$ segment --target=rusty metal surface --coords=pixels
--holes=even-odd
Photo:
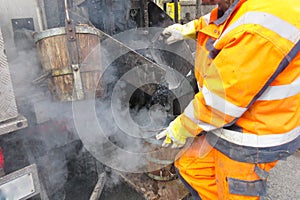
[[[55,36],[60,35],[64,35],[66,34],[66,30],[65,27],[61,27],[57,28],[54,28],[45,30],[34,35],[35,42],[39,42],[38,41],[46,38]],[[87,34],[91,34],[95,35],[102,36],[102,33],[98,31],[99,30],[92,27],[84,25],[81,26],[77,26],[75,27],[76,31],[76,33]]]
[[[17,109],[15,98],[12,85],[10,74],[8,66],[7,58],[5,54],[5,49],[1,29],[0,30],[0,111],[1,109],[0,116],[0,122],[1,122],[17,117],[18,114]]]
[[[183,184],[179,179],[177,179],[170,181],[156,181],[150,178],[144,174],[131,174],[120,172],[115,172],[119,175],[138,192],[142,194],[146,200],[169,200],[174,199],[179,200],[183,199],[188,196],[189,192]]]

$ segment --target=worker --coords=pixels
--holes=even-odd
[[[193,20],[192,19],[192,18],[190,13],[188,12],[186,12],[184,17],[181,21],[181,24],[185,24]]]
[[[300,41],[300,5],[291,0],[282,1],[278,0],[263,1],[259,0],[241,0],[231,1],[219,0],[217,8],[207,15],[183,25],[175,24],[164,29],[163,33],[167,38],[165,43],[170,44],[180,40],[197,37],[197,46],[195,62],[195,76],[199,86],[199,90],[181,115],[171,122],[168,127],[157,135],[157,139],[163,139],[163,147],[183,148],[178,159],[174,162],[180,178],[188,188],[195,199],[211,200],[220,199],[249,199],[254,200],[266,195],[266,186],[269,171],[275,166],[278,160],[284,159],[293,154],[300,147]]]

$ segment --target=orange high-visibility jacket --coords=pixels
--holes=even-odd
[[[191,102],[180,117],[182,125],[193,134],[197,135],[202,132],[207,132],[207,140],[216,148],[233,159],[241,161],[254,163],[269,162],[283,158],[291,154],[299,148],[300,138],[300,42],[300,5],[291,0],[284,1],[276,0],[263,1],[259,0],[239,0],[220,18],[214,21],[210,20],[209,25],[203,26],[204,17],[194,23],[198,31],[198,43],[195,67],[195,73],[200,89]]]

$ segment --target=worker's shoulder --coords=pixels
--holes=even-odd
[[[275,48],[281,49],[282,52],[286,53],[286,50],[290,50],[293,45],[297,43],[300,37],[300,16],[299,14],[300,4],[296,6],[290,4],[290,0],[288,4],[279,3],[275,0],[275,1],[260,2],[259,4],[255,4],[256,0],[252,1],[248,1],[236,11],[230,20],[228,20],[226,27],[227,27],[223,35],[231,36],[228,38],[245,37],[243,38],[250,37],[255,38],[256,41],[260,41],[264,40],[271,44],[273,44]],[[285,12],[281,11],[285,10]]]

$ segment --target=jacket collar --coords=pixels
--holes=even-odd
[[[224,23],[232,14],[238,7],[246,1],[248,0],[235,0],[235,1],[228,9],[221,18],[218,19],[212,22],[213,23],[218,26]]]

